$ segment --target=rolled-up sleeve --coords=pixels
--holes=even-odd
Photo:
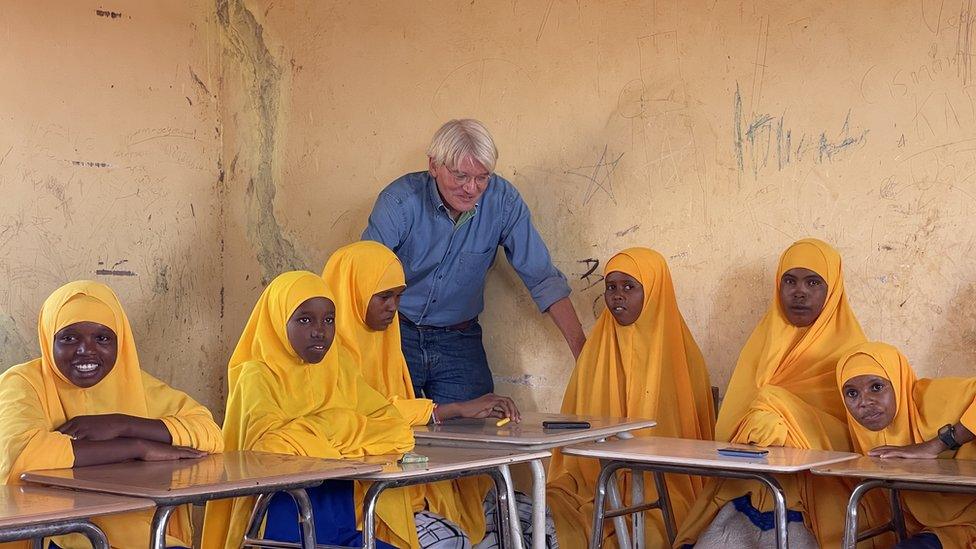
[[[396,251],[403,242],[403,238],[406,232],[406,218],[403,209],[402,199],[388,192],[382,192],[378,197],[370,214],[367,226],[361,236],[361,240],[369,240],[379,242],[392,250]]]
[[[571,291],[565,276],[553,264],[549,250],[532,223],[529,209],[517,191],[511,187],[511,194],[505,199],[505,225],[502,232],[502,244],[508,260],[524,283],[540,311],[545,312],[556,302],[569,296]]]

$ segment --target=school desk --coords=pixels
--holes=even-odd
[[[848,502],[844,541],[843,547],[854,548],[858,542],[892,530],[900,541],[906,538],[903,513],[900,505],[899,490],[951,493],[976,493],[976,461],[947,459],[910,459],[861,457],[852,461],[816,467],[812,472],[819,475],[859,478],[863,480],[855,487]],[[892,516],[888,523],[858,534],[858,504],[865,494],[876,488],[888,489]]]
[[[510,516],[510,507],[506,504],[515,492],[510,480],[500,470],[510,464],[521,463],[550,456],[549,451],[521,452],[512,450],[462,449],[439,447],[418,447],[413,452],[428,457],[427,462],[401,463],[398,455],[361,457],[362,462],[376,465],[380,470],[351,474],[347,478],[371,483],[365,495],[363,512],[364,528],[364,548],[375,549],[376,503],[382,492],[388,489],[473,476],[486,475],[492,479],[497,497],[496,514],[501,547],[508,548],[518,543],[512,534],[518,534],[517,528],[513,533],[512,524],[517,524],[517,517]],[[263,495],[257,499],[243,546],[251,546],[266,513],[271,500],[271,495]],[[284,542],[274,542],[274,548],[295,548],[296,544]]]
[[[415,448],[414,452],[428,457],[428,463],[401,464],[387,459],[381,472],[354,476],[358,480],[373,481],[364,500],[364,537],[367,541],[365,545],[366,549],[375,549],[375,505],[380,494],[386,489],[479,475],[488,475],[492,480],[495,487],[498,531],[502,547],[521,547],[520,529],[511,525],[518,525],[518,514],[511,514],[514,507],[514,489],[510,476],[506,474],[509,465],[544,459],[552,454],[547,451],[521,451],[510,449],[474,449],[425,446]]]
[[[475,420],[471,419],[448,420],[439,425],[415,426],[414,433],[418,445],[432,445],[462,448],[508,448],[521,451],[549,450],[578,443],[602,440],[615,436],[622,438],[631,436],[630,431],[654,427],[657,423],[651,419],[617,418],[540,413],[523,413],[519,424],[511,422],[501,427],[496,426],[496,419]],[[544,549],[546,483],[545,470],[542,459],[530,461],[533,483],[533,544],[533,549]],[[591,426],[587,429],[543,429],[542,421],[587,421]],[[611,489],[611,503],[618,507],[622,506],[614,485]],[[504,475],[510,476],[508,469],[503,469]],[[625,544],[621,549],[630,549]]]
[[[32,486],[5,486],[0,487],[0,542],[32,539],[36,548],[43,538],[73,533],[85,535],[95,549],[108,549],[109,545],[104,532],[90,521],[92,517],[146,510],[155,506],[150,500]]]
[[[755,448],[748,446],[720,442],[658,437],[649,437],[579,445],[563,449],[563,454],[602,460],[602,466],[596,489],[593,524],[590,547],[595,549],[601,546],[604,519],[634,514],[640,517],[645,510],[661,509],[669,539],[673,543],[676,536],[676,527],[663,473],[672,473],[738,479],[759,480],[772,491],[778,548],[787,548],[787,510],[784,492],[773,474],[789,474],[807,471],[815,467],[855,459],[857,455],[852,453],[777,447],[764,448],[769,452],[764,458],[727,457],[718,453],[719,448],[732,447]],[[643,502],[643,493],[635,494],[633,506],[606,512],[604,508],[607,486],[617,471],[621,469],[652,472],[659,499],[653,502]],[[643,524],[635,523],[634,540],[643,540]],[[635,474],[635,480],[643,477]]]
[[[137,461],[77,468],[26,472],[21,478],[29,482],[72,489],[144,498],[152,501],[157,506],[152,522],[150,548],[164,549],[166,528],[171,514],[178,506],[188,504],[200,505],[215,499],[286,492],[294,498],[298,507],[305,549],[314,549],[315,545],[311,508],[305,488],[319,485],[325,480],[380,470],[382,465],[346,460],[327,460],[262,452],[234,451],[192,459],[154,462]]]

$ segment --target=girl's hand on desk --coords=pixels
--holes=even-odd
[[[163,443],[145,440],[140,440],[142,447],[142,453],[140,459],[144,461],[165,461],[183,459],[190,459],[204,457],[208,453],[191,448],[179,446],[174,446]]]
[[[934,459],[942,452],[946,450],[945,445],[937,438],[932,440],[921,443],[904,446],[883,446],[875,448],[868,452],[868,456],[882,458]]]

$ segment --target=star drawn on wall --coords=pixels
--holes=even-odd
[[[583,196],[583,205],[587,204],[597,191],[604,191],[615,205],[616,203],[613,188],[613,175],[624,153],[621,153],[611,160],[608,160],[608,147],[606,144],[599,159],[595,164],[580,166],[565,173],[577,176],[589,181]]]

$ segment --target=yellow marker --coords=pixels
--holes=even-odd
[[[496,422],[496,427],[502,427],[509,423],[511,419],[507,417],[501,419]]]

